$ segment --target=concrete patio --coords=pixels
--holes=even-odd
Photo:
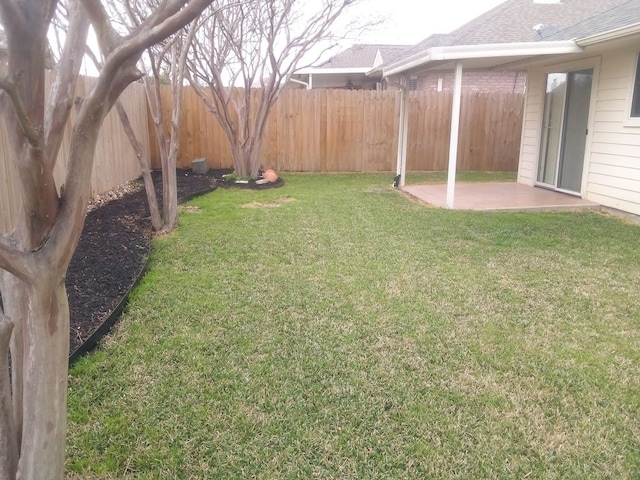
[[[537,211],[560,210],[591,209],[597,210],[601,208],[599,204],[571,195],[513,182],[489,182],[485,183],[456,183],[454,205],[455,210],[480,210],[485,211],[514,210],[530,210]],[[407,185],[402,188],[404,192],[417,199],[433,206],[446,207],[446,184],[431,184],[429,185]]]

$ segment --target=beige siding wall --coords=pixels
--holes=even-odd
[[[586,160],[588,164],[586,183],[586,197],[605,206],[640,215],[640,126],[630,126],[627,121],[632,92],[631,86],[637,52],[636,48],[627,48],[613,51],[603,55],[597,89],[597,98],[595,107],[589,156]]]
[[[523,119],[523,125],[519,165],[518,170],[518,182],[530,185],[535,183],[539,152],[544,99],[544,88],[545,74],[542,69],[538,69],[529,71],[528,76],[527,93],[525,99],[525,109]]]
[[[529,70],[518,173],[518,181],[532,186],[535,182],[538,162],[543,110],[545,74],[549,71],[565,71],[568,64],[570,69],[594,68],[594,92],[589,124],[590,131],[586,146],[582,196],[608,207],[640,215],[640,126],[630,126],[627,120],[632,92],[631,87],[637,51],[634,47],[607,51],[598,57],[593,56],[567,64],[562,62]]]

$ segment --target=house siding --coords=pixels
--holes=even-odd
[[[528,78],[526,99],[523,122],[522,145],[520,155],[518,174],[518,182],[529,185],[534,185],[536,178],[536,170],[538,161],[543,110],[544,81],[545,75],[542,70],[529,71]]]
[[[585,197],[608,207],[640,215],[640,128],[627,125],[628,110],[631,102],[632,91],[631,86],[635,65],[637,50],[633,48],[609,51],[602,56],[599,81],[597,86],[596,103],[589,155],[584,161],[588,161]]]
[[[600,54],[599,65],[595,70],[597,80],[594,84],[595,93],[589,125],[590,133],[587,139],[582,197],[601,204],[606,207],[640,215],[640,126],[629,126],[627,121],[632,92],[631,87],[637,53],[636,49],[630,47],[625,49],[609,50]],[[544,84],[548,67],[529,69],[518,176],[518,182],[530,185],[535,185],[540,146],[544,94]],[[554,71],[564,71],[560,64]]]

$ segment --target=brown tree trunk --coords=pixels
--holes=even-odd
[[[23,403],[24,387],[21,380],[24,375],[25,342],[26,332],[22,322],[12,320],[25,318],[28,313],[27,293],[24,282],[5,271],[0,271],[0,285],[3,295],[2,299],[5,315],[13,321],[13,334],[11,339],[10,348],[12,359],[11,368],[12,372],[11,381],[13,419],[15,427],[13,431],[15,436],[16,448],[22,443]]]
[[[172,159],[171,155],[167,155],[164,160],[163,165],[163,173],[162,177],[163,181],[163,212],[164,222],[163,231],[167,232],[172,230],[175,226],[177,222],[177,179],[175,157]]]
[[[150,169],[148,165],[149,160],[148,157],[146,161],[140,161],[146,165],[142,170],[142,176],[143,180],[152,223],[152,226],[155,231],[160,231],[163,224],[153,181]]]
[[[141,168],[144,185],[151,218],[152,226],[155,231],[161,231],[163,224],[155,191],[155,188],[151,174],[150,165],[150,159],[145,153],[132,127],[128,116],[121,102],[119,100],[116,104],[116,109],[126,134],[133,148]]]
[[[171,142],[167,137],[162,124],[163,113],[159,88],[159,78],[151,79],[145,76],[143,79],[149,110],[151,114],[160,154],[163,186],[163,209],[161,226],[157,231],[171,231],[175,226],[175,219],[177,215],[177,185],[175,159],[172,167],[170,157],[170,148]],[[172,195],[176,197],[175,204],[175,208],[172,208],[171,197]]]
[[[59,272],[48,272],[39,277],[36,284],[28,287],[29,295],[29,314],[26,320],[30,333],[26,353],[23,382],[25,394],[23,408],[24,416],[22,439],[18,469],[18,478],[33,480],[62,478],[64,467],[66,424],[66,410],[69,340],[69,310],[63,275]]]
[[[9,365],[9,347],[14,324],[4,313],[0,312],[0,478],[2,479],[15,477],[19,455],[16,436],[16,431],[12,404]]]
[[[0,110],[7,126],[10,150],[18,172],[22,209],[16,228],[11,234],[0,234],[0,286],[3,303],[0,309],[0,466],[0,479],[44,480],[61,479],[64,472],[67,384],[69,345],[69,308],[64,282],[66,271],[81,234],[89,198],[93,159],[99,130],[106,115],[126,86],[139,77],[141,73],[134,67],[143,49],[170,35],[193,20],[212,1],[166,2],[146,19],[146,27],[127,37],[120,37],[111,26],[107,13],[100,2],[82,0],[70,3],[70,11],[79,16],[69,23],[69,28],[86,28],[85,13],[90,16],[107,60],[94,87],[81,103],[71,137],[64,188],[59,198],[52,173],[61,143],[58,138],[69,118],[72,84],[77,76],[86,30],[68,32],[67,39],[74,43],[62,55],[50,95],[50,110],[45,112],[44,90],[46,37],[57,4],[55,0],[23,0],[19,2],[0,2],[0,11],[7,36],[9,57],[7,77],[0,76]],[[10,345],[12,389],[8,387],[9,369],[6,349],[9,335]]]

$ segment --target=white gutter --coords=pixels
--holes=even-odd
[[[311,88],[310,87],[309,83],[299,80],[289,77],[288,81],[305,86],[307,90]]]
[[[383,65],[379,65],[379,66],[367,71],[365,75],[368,77],[371,77],[377,75],[381,75],[383,72]]]
[[[627,36],[640,33],[640,23],[636,23],[605,32],[574,40],[578,46],[588,46],[604,42],[618,39]]]
[[[385,69],[384,76],[390,76],[420,67],[432,62],[455,61],[469,59],[519,57],[576,53],[582,52],[584,50],[572,40],[566,41],[528,42],[493,44],[465,45],[438,47],[433,47],[394,64]]]

